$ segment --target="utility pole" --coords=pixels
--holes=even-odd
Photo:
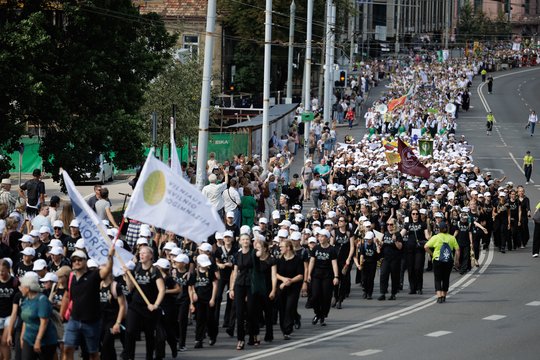
[[[293,45],[294,41],[295,21],[295,16],[296,6],[294,0],[290,4],[290,21],[289,34],[288,55],[287,80],[286,97],[292,104],[292,93],[293,71],[293,63],[294,49]]]
[[[399,41],[399,35],[401,11],[401,5],[400,0],[395,0],[395,4],[397,5],[397,14],[396,18],[397,18],[396,24],[395,35],[395,51],[396,57],[399,53],[400,46]]]
[[[205,47],[201,96],[201,101],[199,125],[198,146],[196,180],[196,184],[199,190],[202,190],[206,181],[206,168],[208,148],[208,135],[210,103],[211,81],[213,57],[214,34],[215,30],[216,12],[216,0],[208,0],[207,19],[205,41]]]
[[[306,37],[305,71],[305,78],[304,111],[306,112],[311,110],[311,62],[312,32],[313,10],[313,4],[314,0],[307,0],[307,14]],[[309,158],[309,151],[308,147],[311,123],[309,121],[305,123],[304,140],[305,144],[304,151],[304,162]]]
[[[448,49],[450,32],[450,11],[451,13],[450,6],[450,0],[445,0],[445,45],[444,43],[445,49]]]
[[[325,51],[324,83],[324,94],[323,117],[325,122],[331,122],[332,106],[332,98],[331,100],[333,86],[331,84],[331,74],[334,70],[333,62],[331,64],[331,53],[332,41],[331,41],[333,30],[331,22],[332,16],[332,0],[326,0],[326,34],[325,38],[326,42]]]
[[[270,76],[271,60],[272,24],[272,0],[266,0],[265,19],[265,34],[264,57],[264,68],[263,91],[263,113],[262,136],[262,150],[261,159],[263,171],[267,170],[269,151],[269,116],[270,88],[271,76]]]

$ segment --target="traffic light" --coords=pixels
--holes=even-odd
[[[339,80],[338,80],[340,85],[338,86],[342,87],[346,87],[347,73],[346,71],[340,71],[339,76]]]
[[[232,94],[235,90],[235,86],[234,84],[230,84],[229,86],[229,90]]]

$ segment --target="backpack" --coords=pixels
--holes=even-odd
[[[452,263],[453,261],[453,255],[452,250],[448,242],[443,242],[443,244],[441,247],[438,261],[444,263]]]

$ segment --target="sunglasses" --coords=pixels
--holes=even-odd
[[[75,257],[71,259],[72,263],[77,262],[82,262],[83,260],[84,259],[80,258]]]
[[[419,215],[419,213],[413,213],[410,215]]]
[[[54,230],[60,230],[63,228],[59,227],[54,227]]]

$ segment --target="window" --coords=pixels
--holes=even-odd
[[[199,36],[197,35],[184,35],[183,38],[183,49],[185,49],[189,52],[192,57],[196,58],[198,57],[199,49]]]

